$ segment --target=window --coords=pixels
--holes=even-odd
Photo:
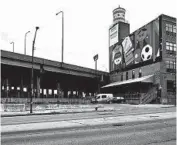
[[[176,62],[174,60],[174,68],[176,71]]]
[[[168,42],[166,42],[166,47],[167,53],[172,53],[176,52],[176,44]]]
[[[167,72],[174,72],[176,68],[176,62],[174,61],[167,61],[169,60],[165,61],[166,65]]]
[[[175,91],[175,87],[174,82],[173,80],[167,80],[167,92],[174,92]]]
[[[169,47],[170,43],[168,42],[166,42],[166,50],[170,50],[170,45]]]
[[[166,31],[176,33],[176,25],[166,24]]]
[[[172,32],[172,25],[170,24],[166,24],[166,31]]]
[[[128,80],[128,72],[126,72],[126,80]]]
[[[174,51],[176,51],[176,44],[174,44]]]
[[[139,77],[142,77],[142,72],[140,68],[139,71]]]
[[[174,62],[173,61],[169,61],[170,65],[169,66],[170,69],[174,69]]]
[[[123,74],[121,74],[121,81],[123,81]]]
[[[106,95],[102,95],[102,98],[106,98]]]
[[[26,92],[27,92],[27,88],[23,88],[23,91]]]
[[[132,79],[136,78],[135,77],[135,72],[136,71],[132,70]]]
[[[173,32],[176,33],[176,25],[173,25]]]

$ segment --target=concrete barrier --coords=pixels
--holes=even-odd
[[[1,104],[1,111],[4,112],[22,112],[26,111],[25,104]]]
[[[41,103],[46,104],[56,103],[61,104],[90,104],[90,100],[89,99],[79,98],[33,98],[33,102],[37,104]],[[30,98],[1,98],[1,103],[4,104],[12,103],[19,104],[26,104],[30,102]]]
[[[99,104],[89,105],[75,105],[67,104],[69,105],[55,104],[40,104],[42,105],[33,104],[33,110],[38,112],[40,111],[41,112],[49,111],[52,110],[50,111],[72,112],[77,112],[88,111],[95,110],[95,108],[99,109],[103,110],[105,109],[103,105]],[[22,104],[1,104],[1,112],[20,112],[29,111],[30,109],[29,103],[28,105]]]

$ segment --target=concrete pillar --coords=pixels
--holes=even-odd
[[[6,98],[10,97],[9,96],[8,91],[9,84],[8,83],[8,78],[6,78],[4,87]]]
[[[55,98],[54,91],[54,89],[52,89],[52,98]]]
[[[41,88],[42,92],[41,97],[44,98],[44,90],[45,89]]]
[[[49,89],[46,89],[46,98],[48,98],[49,94]]]
[[[61,89],[60,84],[61,83],[57,82],[57,94],[58,98],[61,98]]]
[[[73,90],[71,90],[71,98],[73,98]]]
[[[68,96],[68,90],[66,89],[64,89],[64,98],[67,98]]]
[[[37,93],[37,98],[40,98],[40,76],[37,76],[37,90],[36,95]]]
[[[79,91],[77,89],[76,93],[78,99],[79,97]]]
[[[24,96],[23,87],[24,89],[23,82],[23,76],[21,76],[20,80],[21,78],[20,83],[20,97],[23,98]]]

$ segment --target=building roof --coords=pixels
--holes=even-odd
[[[155,75],[147,75],[149,76],[145,76],[140,78],[131,79],[123,81],[122,81],[111,83],[102,87],[103,88],[113,87],[122,85],[126,84],[139,83],[137,82],[148,83],[152,83],[153,81],[153,76]]]

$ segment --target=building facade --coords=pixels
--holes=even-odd
[[[140,104],[152,103],[175,104],[176,102],[176,18],[165,15],[162,14],[158,17],[142,27],[130,34],[129,33],[129,24],[122,22],[123,19],[120,21],[114,19],[113,25],[111,26],[111,30],[117,24],[120,28],[120,23],[124,23],[124,29],[118,28],[117,37],[113,44],[111,41],[109,48],[109,58],[110,80],[110,84],[102,87],[102,92],[110,92],[117,96],[124,96],[127,103]],[[125,10],[125,9],[119,7],[120,11]],[[111,34],[109,40],[112,41],[112,39]],[[115,15],[115,9],[112,14]],[[125,16],[125,12],[121,16]]]

